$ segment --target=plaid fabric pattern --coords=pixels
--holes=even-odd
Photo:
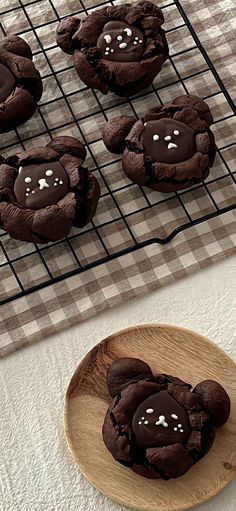
[[[59,18],[73,14],[83,17],[98,5],[98,0],[71,1],[55,0],[30,1],[24,0],[0,0],[0,35],[18,32],[32,46],[35,62],[43,78],[44,93],[35,116],[17,130],[1,137],[0,154],[12,154],[24,148],[45,144],[52,135],[74,135],[86,143],[88,151],[86,163],[99,180],[102,195],[94,221],[81,231],[73,229],[67,239],[47,246],[38,246],[11,240],[5,232],[0,233],[0,302],[42,284],[47,287],[0,306],[0,355],[4,355],[26,343],[30,343],[55,330],[82,320],[102,310],[159,287],[235,252],[236,240],[235,209],[203,222],[204,216],[236,205],[236,150],[235,137],[236,119],[231,108],[191,34],[179,5],[183,7],[232,98],[236,98],[235,37],[236,24],[233,0],[205,0],[157,1],[163,9],[171,57],[151,86],[142,93],[127,100],[109,94],[105,96],[87,89],[74,72],[71,57],[62,53],[55,43],[55,31]],[[101,131],[107,120],[119,114],[142,116],[147,109],[168,101],[185,92],[195,93],[205,98],[212,110],[215,121],[213,127],[218,147],[216,162],[205,184],[176,194],[163,194],[133,185],[121,171],[120,159],[106,151],[101,139]],[[167,244],[152,243],[138,250],[134,250],[136,244],[156,239],[164,240],[180,229],[185,229]],[[89,270],[48,286],[50,280],[87,266]],[[133,252],[93,268],[92,265],[127,248]],[[202,222],[185,230],[192,221]]]

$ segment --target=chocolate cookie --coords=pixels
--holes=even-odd
[[[6,231],[13,238],[28,242],[43,243],[59,240],[69,233],[72,226],[83,227],[90,222],[95,213],[100,194],[99,185],[95,177],[82,167],[86,154],[86,150],[83,144],[74,138],[70,137],[57,137],[44,147],[40,147],[14,155],[0,161],[0,227]]]
[[[216,152],[215,139],[210,127],[213,121],[212,115],[208,106],[204,101],[196,96],[186,96],[177,97],[171,104],[158,107],[148,112],[142,119],[138,120],[128,116],[117,117],[108,122],[103,131],[103,140],[105,145],[110,152],[118,153],[123,152],[122,161],[123,169],[127,176],[134,182],[162,192],[170,192],[183,189],[204,181],[209,174],[210,168],[214,162]]]
[[[125,357],[117,360],[111,365],[107,373],[107,380],[108,390],[113,399],[106,414],[103,426],[103,437],[105,445],[111,453],[115,460],[128,467],[138,474],[148,478],[163,479],[177,478],[183,475],[208,452],[212,445],[215,437],[215,428],[221,426],[228,420],[230,413],[230,398],[221,385],[214,381],[206,380],[200,383],[193,389],[191,385],[175,377],[164,374],[153,375],[150,367],[144,362],[138,359]]]
[[[39,73],[36,69],[32,61],[32,53],[30,47],[24,40],[17,36],[11,35],[3,39],[0,43],[0,133],[8,132],[28,120],[34,113],[42,94],[42,81]]]
[[[161,27],[164,22],[164,17],[160,8],[148,1],[143,0],[133,4],[125,4],[107,7],[94,11],[83,20],[73,17],[67,18],[60,23],[57,29],[57,42],[64,52],[73,54],[75,68],[82,81],[89,87],[100,90],[105,95],[109,90],[120,96],[128,96],[134,94],[148,86],[160,71],[163,64],[168,57],[168,47],[164,31]]]

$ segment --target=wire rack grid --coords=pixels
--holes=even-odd
[[[3,7],[0,12],[0,29],[3,36],[13,32],[21,36],[32,46],[36,66],[42,75],[44,86],[44,93],[36,114],[28,123],[2,138],[0,144],[0,153],[9,155],[33,146],[44,145],[53,137],[64,134],[76,136],[86,144],[88,152],[87,165],[99,180],[102,193],[96,216],[91,224],[82,230],[72,229],[70,236],[58,242],[43,245],[27,244],[10,239],[5,232],[0,231],[0,282],[4,283],[0,289],[0,304],[3,304],[76,274],[152,243],[167,244],[176,234],[197,224],[236,208],[236,171],[235,167],[236,143],[233,136],[236,116],[236,107],[207,53],[202,45],[179,0],[160,2],[166,19],[166,33],[170,49],[170,58],[153,84],[142,93],[128,99],[118,98],[111,93],[104,97],[98,92],[87,88],[78,78],[73,67],[71,57],[64,55],[55,43],[55,30],[59,21],[69,15],[86,16],[95,8],[117,3],[116,1],[99,3],[95,0],[72,1],[69,6],[62,0],[12,0],[9,8]],[[163,194],[134,185],[122,173],[120,160],[107,153],[101,139],[101,131],[107,121],[116,115],[123,114],[133,115],[137,118],[143,115],[146,110],[167,102],[183,93],[197,93],[205,99],[213,111],[215,120],[213,126],[218,146],[215,166],[205,183],[184,191],[170,194]],[[226,120],[228,128],[227,137],[224,129]]]

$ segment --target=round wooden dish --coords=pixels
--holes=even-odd
[[[120,504],[129,508],[152,511],[174,511],[185,510],[201,504],[214,496],[230,482],[236,473],[236,365],[224,352],[206,338],[192,331],[169,325],[143,325],[124,330],[109,337],[93,348],[82,361],[74,374],[67,391],[65,406],[65,431],[69,447],[84,476],[100,491]],[[105,447],[102,438],[102,426],[109,399],[106,384],[106,369],[116,359],[124,356],[137,357],[146,361],[154,372],[173,374],[194,385],[205,379],[214,379],[223,385],[230,395],[232,406],[231,417],[225,426],[217,430],[216,440],[210,452],[185,475],[179,479],[166,481],[145,479],[135,474],[115,461]]]

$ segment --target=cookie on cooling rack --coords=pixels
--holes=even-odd
[[[117,117],[108,122],[103,131],[103,140],[105,145],[110,152],[118,153],[123,152],[122,161],[123,169],[127,176],[134,182],[162,192],[170,192],[184,189],[204,181],[209,174],[210,168],[214,162],[216,152],[215,139],[210,127],[213,121],[213,117],[207,104],[197,96],[186,95],[176,98],[171,104],[158,107],[146,113],[142,119],[138,120],[128,116]]]
[[[230,398],[222,386],[215,381],[207,380],[200,383],[193,389],[191,385],[173,376],[162,374],[153,375],[151,369],[144,361],[134,358],[122,358],[115,361],[110,367],[107,374],[107,380],[108,390],[113,400],[107,411],[103,426],[103,437],[105,445],[111,453],[115,460],[128,467],[138,474],[147,478],[167,480],[171,478],[177,478],[183,475],[208,452],[212,445],[215,437],[215,427],[220,427],[228,420],[230,413]]]
[[[59,240],[69,233],[72,226],[82,227],[91,221],[95,213],[100,194],[99,185],[95,177],[82,166],[86,156],[86,150],[83,144],[73,137],[61,137],[56,138],[44,147],[35,148],[6,158],[0,165],[0,228],[4,229],[13,238],[28,242],[43,243]]]
[[[96,10],[82,20],[74,17],[70,17],[62,21],[57,28],[57,42],[64,52],[73,54],[75,68],[82,81],[89,87],[100,90],[105,95],[109,90],[120,96],[128,96],[134,94],[148,86],[160,71],[163,64],[168,57],[168,47],[164,31],[161,27],[164,22],[164,17],[160,8],[148,1],[143,0],[136,3],[111,6]]]
[[[36,69],[32,61],[32,53],[30,47],[24,40],[17,36],[12,35],[4,38],[0,42],[0,133],[8,132],[28,120],[34,113],[42,94],[42,81],[39,73]]]

